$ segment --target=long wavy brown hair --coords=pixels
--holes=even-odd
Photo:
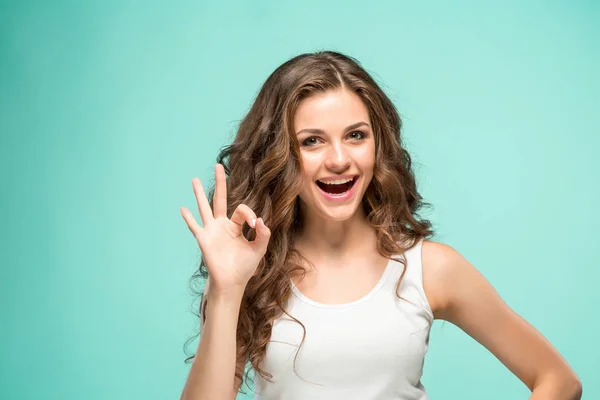
[[[411,159],[401,140],[401,119],[394,105],[373,79],[354,58],[334,51],[320,51],[296,56],[278,67],[268,78],[259,92],[250,110],[240,124],[235,139],[220,151],[216,161],[224,165],[227,177],[227,191],[228,217],[242,203],[248,205],[258,216],[262,217],[272,233],[267,251],[245,289],[240,309],[237,330],[237,355],[236,382],[247,384],[249,370],[238,366],[251,364],[252,369],[269,381],[272,375],[260,367],[270,338],[274,320],[285,313],[301,325],[304,330],[303,344],[306,331],[304,324],[285,312],[285,306],[292,292],[290,278],[298,270],[302,276],[306,271],[303,265],[310,264],[294,246],[295,237],[302,229],[302,216],[300,212],[298,195],[302,184],[302,162],[293,124],[294,116],[300,102],[315,93],[342,88],[353,91],[360,97],[368,110],[375,138],[376,150],[373,177],[361,201],[367,220],[376,231],[378,253],[389,259],[413,247],[421,239],[433,236],[432,224],[418,214],[420,210],[431,205],[423,201],[417,190]],[[199,318],[203,318],[206,303],[202,290],[196,290],[197,283],[206,281],[208,273],[202,259],[199,268],[191,277],[190,286],[195,294],[200,297]],[[247,239],[253,240],[256,232],[245,224],[243,233]],[[397,296],[399,286],[406,272],[405,268],[396,285]],[[199,331],[185,343],[184,348],[199,335]],[[211,205],[214,194],[214,185],[208,195]],[[191,355],[185,362],[190,362],[196,355]],[[434,321],[427,313],[430,324]]]

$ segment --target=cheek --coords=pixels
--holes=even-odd
[[[302,165],[300,173],[301,173],[302,183],[302,192],[306,191],[308,183],[309,185],[311,181],[311,166],[310,162],[307,158],[303,156],[302,159]]]
[[[356,158],[362,163],[366,165],[369,165],[374,164],[375,160],[375,151],[374,146],[366,146],[362,148],[356,153]]]
[[[302,156],[302,172],[303,176],[308,177],[313,176],[316,171],[319,167],[319,157],[317,154],[303,153]]]

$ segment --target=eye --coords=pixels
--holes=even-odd
[[[302,141],[302,145],[305,146],[312,146],[318,143],[315,141],[319,140],[319,138],[315,136],[312,136]]]
[[[361,131],[353,131],[348,135],[355,139],[364,139],[366,136],[366,134]],[[358,137],[354,134],[358,134],[359,135]]]

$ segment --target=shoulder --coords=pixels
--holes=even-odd
[[[454,293],[462,286],[467,284],[479,275],[476,269],[455,249],[447,244],[431,241],[423,240],[422,251],[423,287],[427,298],[435,318],[448,320],[447,315],[452,304]]]

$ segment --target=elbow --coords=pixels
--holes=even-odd
[[[573,387],[572,396],[568,398],[570,399],[568,400],[580,400],[582,397],[583,390],[581,380],[576,376],[575,375],[574,380],[572,385]]]
[[[583,392],[581,380],[574,373],[567,378],[562,379],[563,384],[562,385],[562,392],[565,400],[580,400],[582,397],[582,392]]]
[[[573,371],[569,371],[568,373],[555,374],[547,376],[542,380],[539,381],[534,387],[531,399],[550,399],[550,398],[558,400],[581,400],[583,391],[581,381]]]

